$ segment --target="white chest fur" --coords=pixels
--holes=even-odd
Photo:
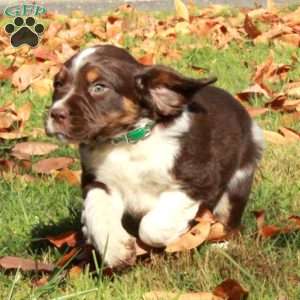
[[[82,151],[81,155],[85,166],[88,170],[93,172],[98,180],[106,184],[113,192],[118,194],[122,199],[127,211],[132,214],[143,215],[153,208],[159,197],[162,192],[176,190],[178,186],[175,179],[172,175],[171,171],[174,165],[175,160],[180,150],[180,145],[177,138],[189,129],[189,118],[186,112],[170,126],[164,129],[157,125],[153,130],[150,137],[135,144],[103,145],[93,150],[87,151]]]

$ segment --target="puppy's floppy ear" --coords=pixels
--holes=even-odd
[[[215,82],[218,79],[214,78],[194,79],[186,78],[170,68],[158,65],[156,66],[146,67],[139,73],[135,77],[136,88],[141,99],[147,102],[146,104],[152,106],[157,114],[163,116],[174,116],[180,113],[184,107],[191,99],[194,94],[203,87]]]

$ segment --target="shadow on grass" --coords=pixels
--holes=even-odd
[[[81,213],[78,209],[78,211],[72,211],[70,217],[61,220],[57,223],[51,224],[39,224],[32,229],[31,232],[32,240],[29,247],[32,252],[36,254],[42,254],[45,250],[49,248],[50,244],[46,237],[49,236],[55,236],[66,232],[71,231],[81,232],[81,226],[80,217]]]
[[[41,254],[52,244],[47,240],[46,236],[54,236],[70,231],[75,231],[81,233],[81,229],[82,225],[80,221],[81,217],[81,211],[79,210],[73,211],[71,213],[70,217],[61,220],[57,223],[53,224],[48,224],[46,225],[40,224],[34,227],[31,231],[32,240],[29,247],[32,252],[36,254]],[[132,235],[136,237],[138,236],[139,220],[136,220],[128,215],[125,215],[122,220],[122,223],[125,229]]]

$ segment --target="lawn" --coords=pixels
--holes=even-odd
[[[300,231],[277,235],[266,239],[257,239],[257,229],[253,211],[265,209],[268,223],[282,226],[286,225],[289,216],[300,214],[300,142],[267,143],[263,158],[256,176],[251,198],[243,219],[243,227],[240,235],[229,241],[227,248],[216,247],[211,244],[204,244],[191,252],[172,255],[153,254],[150,259],[141,262],[123,274],[116,274],[111,278],[102,275],[101,271],[91,273],[87,265],[78,276],[69,276],[64,269],[52,273],[45,285],[36,288],[33,283],[34,279],[40,278],[41,274],[18,271],[5,271],[0,269],[0,299],[141,299],[144,293],[153,290],[165,290],[179,292],[210,291],[228,277],[234,279],[249,291],[249,300],[300,300]],[[291,44],[278,42],[270,38],[265,42],[257,42],[241,33],[242,39],[232,39],[220,46],[220,32],[198,36],[185,27],[186,22],[172,21],[172,15],[161,13],[149,14],[127,11],[119,14],[111,25],[104,15],[88,17],[78,12],[69,17],[52,15],[43,19],[44,24],[57,24],[70,33],[84,23],[102,26],[103,22],[108,22],[106,39],[100,36],[105,33],[87,28],[80,40],[61,35],[60,39],[67,42],[69,49],[63,48],[57,39],[46,38],[40,45],[54,53],[56,48],[62,60],[74,50],[98,43],[109,42],[125,47],[137,57],[168,65],[188,76],[200,77],[212,74],[218,77],[216,85],[236,94],[253,85],[253,75],[258,66],[264,63],[273,51],[273,63],[293,66],[283,77],[267,83],[272,93],[269,100],[260,94],[250,99],[251,107],[261,107],[278,93],[283,91],[288,83],[300,81],[300,49]],[[29,170],[35,181],[28,181],[19,175],[0,173],[0,256],[12,255],[49,262],[56,262],[68,249],[56,249],[45,240],[46,235],[80,229],[80,212],[82,204],[80,188],[63,181],[56,180],[54,176],[38,176]],[[5,77],[0,86],[0,107],[12,100],[18,108],[26,102],[32,102],[32,113],[26,124],[27,133],[43,126],[46,108],[51,102],[51,90],[41,95],[40,91],[31,86],[20,92],[10,79]],[[296,133],[300,131],[299,105],[299,110],[287,113],[282,109],[273,109],[255,118],[264,130],[275,132],[281,127],[292,128]],[[41,59],[25,46],[14,52],[10,46],[1,43],[0,62],[3,67],[20,66],[25,63],[46,63],[49,59]],[[228,24],[228,28],[242,27],[245,14],[236,9],[214,7],[212,19]],[[63,145],[43,135],[37,137],[29,136],[30,141],[46,141],[59,144],[59,148],[47,156],[52,157],[66,156],[78,158],[76,147]],[[4,140],[0,141],[0,159],[10,159],[10,150],[19,140]],[[256,25],[263,33],[268,31],[273,21],[260,19],[255,15]],[[271,13],[278,18],[297,10],[295,6]],[[120,37],[110,32],[122,25],[126,27]],[[150,25],[159,19],[161,24],[154,35]],[[189,8],[192,14],[202,13],[198,8]],[[42,158],[33,156],[30,161],[35,162]],[[78,162],[73,168],[78,169]]]

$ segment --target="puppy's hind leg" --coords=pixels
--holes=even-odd
[[[251,165],[237,170],[231,179],[228,185],[226,190],[215,207],[213,212],[219,221],[226,225],[230,228],[235,228],[240,225],[242,216],[248,200],[251,190],[255,168]]]

